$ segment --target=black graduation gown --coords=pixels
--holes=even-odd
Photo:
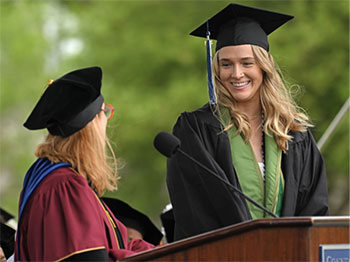
[[[221,181],[179,153],[167,160],[167,184],[170,198],[173,208],[175,223],[175,240],[181,239],[233,224],[252,219],[248,208],[245,199],[231,189]],[[285,181],[285,186],[281,216],[317,216],[328,215],[328,198],[325,165],[310,130],[306,132],[290,132],[294,140],[289,142],[289,151],[282,154],[282,170]],[[181,149],[199,161],[235,187],[241,189],[232,161],[230,145],[227,133],[222,131],[223,127],[211,111],[210,107],[208,104],[192,112],[186,112],[182,113],[174,127],[173,134],[181,140]]]

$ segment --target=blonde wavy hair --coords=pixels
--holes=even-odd
[[[117,172],[117,161],[112,148],[107,138],[103,133],[102,135],[95,116],[95,119],[90,122],[82,129],[70,136],[65,138],[60,136],[55,136],[48,134],[45,141],[37,146],[35,151],[35,155],[40,158],[47,158],[52,162],[56,163],[61,162],[69,162],[76,171],[90,182],[100,197],[106,190],[117,190],[117,181],[119,178]],[[107,155],[107,146],[112,156]]]
[[[290,92],[287,88],[281,72],[279,68],[269,53],[259,46],[251,45],[254,57],[256,62],[263,72],[263,81],[259,90],[260,94],[260,101],[264,114],[264,133],[267,135],[273,135],[279,148],[284,151],[288,151],[288,143],[293,137],[287,134],[290,131],[306,131],[307,127],[312,126],[307,115],[303,111],[294,101]],[[223,85],[219,77],[219,50],[215,55],[213,61],[213,73],[215,77],[214,84],[219,104],[229,109],[230,114],[233,122],[225,127],[225,132],[236,125],[237,132],[242,134],[247,144],[251,135],[251,129],[247,115],[238,110],[235,100],[229,91]]]

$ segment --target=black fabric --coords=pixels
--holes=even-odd
[[[73,255],[61,261],[110,261],[108,255],[107,250],[105,249],[100,249],[98,250],[88,251]]]
[[[165,231],[165,236],[168,244],[169,243],[174,242],[174,234],[175,222],[173,213],[173,209],[172,208],[162,213],[160,216],[163,227]]]
[[[245,44],[251,44],[260,46],[269,52],[269,46],[267,36],[282,25],[293,18],[293,16],[287,14],[279,13],[271,11],[237,4],[230,4],[216,14],[190,33],[191,35],[205,38],[207,34],[207,21],[210,33],[210,38],[217,40],[216,51],[223,47],[227,46]]]
[[[238,194],[233,192],[222,182],[185,158],[180,154],[176,154],[167,161],[167,183],[169,194],[173,207],[175,226],[174,240],[178,240],[205,232],[252,219],[246,203]],[[328,214],[328,200],[325,168],[323,160],[310,131],[304,132],[291,133],[293,141],[289,142],[289,151],[282,156],[282,169],[285,181],[285,189],[282,210],[282,216],[320,216]],[[208,104],[192,113],[182,113],[173,129],[173,133],[181,140],[182,150],[189,154],[215,172],[234,186],[241,189],[232,161],[229,139]]]
[[[46,89],[28,118],[24,124],[25,127],[31,130],[47,128],[52,135],[67,137],[78,131],[87,125],[96,115],[101,109],[103,101],[103,97],[100,92],[102,76],[102,70],[98,67],[90,67],[73,71],[52,82]]]

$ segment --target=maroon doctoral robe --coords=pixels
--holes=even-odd
[[[20,257],[16,257],[15,260],[28,261],[49,261],[62,260],[83,252],[106,249],[109,256],[110,260],[117,260],[154,247],[153,245],[139,239],[135,239],[128,242],[127,228],[121,222],[117,220],[89,186],[86,179],[78,175],[70,168],[64,167],[54,171],[45,178],[39,185],[31,196],[26,205],[21,218],[19,251]],[[115,224],[119,230],[122,240],[118,240]],[[124,249],[119,248],[124,245]],[[123,244],[119,243],[123,240]]]

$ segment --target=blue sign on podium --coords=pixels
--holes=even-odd
[[[323,262],[350,262],[350,244],[330,244],[325,245],[320,245],[320,261]]]

